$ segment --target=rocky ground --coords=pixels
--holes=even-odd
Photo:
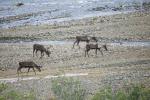
[[[41,79],[35,80],[19,81],[12,84],[18,89],[27,91],[33,89],[36,93],[37,99],[42,100],[46,100],[50,98],[51,90],[51,79],[43,79],[44,76],[49,75],[61,75],[65,73],[88,73],[87,76],[74,77],[79,79],[86,88],[88,92],[89,96],[87,100],[100,88],[107,85],[110,85],[116,89],[131,83],[136,83],[145,84],[149,89],[150,77],[150,46],[124,46],[123,44],[115,45],[112,44],[113,41],[149,41],[150,37],[150,13],[146,12],[137,12],[129,14],[123,14],[110,16],[89,18],[84,19],[80,20],[61,23],[57,23],[54,25],[28,26],[12,28],[10,29],[0,29],[0,38],[3,39],[4,38],[9,40],[7,41],[15,41],[15,39],[20,39],[20,37],[24,38],[25,40],[31,38],[37,40],[61,40],[62,44],[57,43],[51,44],[52,46],[48,44],[43,44],[47,47],[51,47],[49,49],[51,52],[50,58],[45,55],[41,60],[40,57],[40,53],[38,53],[38,57],[32,57],[32,49],[33,43],[26,42],[10,43],[0,43],[0,66],[3,71],[0,70],[0,78],[12,78],[17,77],[16,70],[18,66],[18,62],[26,60],[32,60],[38,64],[43,66],[42,72],[37,72],[37,76],[42,78]],[[85,47],[85,43],[80,44],[81,48],[76,47],[72,50],[72,45],[74,41],[76,35],[86,35],[95,36],[99,39],[98,43],[100,47],[103,43],[106,43],[108,47],[109,51],[103,51],[104,55],[102,56],[100,52],[96,57],[94,51],[89,51],[90,57],[85,57],[84,54]],[[24,72],[20,77],[28,77],[35,76],[32,71],[28,76]]]
[[[99,38],[100,39],[116,39],[135,40],[148,40],[150,36],[149,30],[150,28],[150,24],[149,19],[150,21],[150,15],[149,11],[145,12],[137,12],[126,14],[120,14],[108,16],[98,17],[84,18],[86,19],[68,21],[59,23],[57,23],[50,25],[27,26],[17,27],[16,27],[8,29],[1,29],[0,31],[0,35],[1,39],[4,37],[11,37],[15,39],[18,37],[26,38],[31,39],[40,39],[57,40],[71,40],[75,38],[75,36],[80,35],[86,35],[95,36]]]

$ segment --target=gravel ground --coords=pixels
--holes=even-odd
[[[0,68],[5,70],[4,71],[0,70],[0,78],[12,78],[17,77],[16,70],[18,66],[18,61],[31,60],[42,66],[42,72],[37,72],[37,77],[41,77],[41,79],[35,80],[18,81],[12,84],[16,89],[21,90],[28,91],[33,89],[36,94],[38,100],[48,100],[51,94],[53,94],[51,90],[51,79],[43,79],[42,77],[49,75],[60,75],[66,73],[88,73],[88,76],[73,77],[79,79],[88,92],[87,100],[90,100],[90,98],[98,89],[108,85],[111,85],[114,89],[118,89],[131,83],[136,83],[145,84],[149,89],[150,77],[150,46],[125,46],[121,44],[119,45],[111,45],[112,40],[123,40],[130,41],[128,40],[145,41],[149,41],[150,37],[150,13],[146,12],[137,12],[129,14],[123,14],[110,16],[90,18],[75,21],[60,23],[56,23],[56,25],[27,26],[23,27],[18,27],[11,29],[0,29],[0,38],[7,37],[33,37],[42,40],[62,40],[66,43],[59,44],[55,43],[50,45],[44,43],[45,47],[51,47],[48,49],[52,52],[49,58],[45,55],[41,60],[40,58],[40,54],[38,51],[38,57],[32,57],[32,49],[33,43],[24,42],[20,43],[0,43]],[[103,42],[107,44],[109,51],[103,51],[104,55],[103,57],[100,52],[96,57],[94,51],[89,51],[90,57],[84,57],[85,43],[80,44],[81,48],[76,47],[73,50],[72,48],[74,37],[78,35],[84,35],[97,36],[99,40],[98,44],[101,46],[102,44],[99,39],[105,40]],[[35,76],[33,72],[30,72],[28,76],[24,73],[22,73],[21,77],[28,77]]]

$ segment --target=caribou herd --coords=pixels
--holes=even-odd
[[[95,54],[97,55],[97,50],[100,51],[101,55],[103,56],[102,48],[103,48],[107,51],[108,51],[107,46],[106,44],[99,46],[98,43],[98,39],[96,37],[84,36],[76,36],[76,39],[74,43],[73,44],[73,49],[75,45],[75,44],[80,48],[79,44],[82,40],[82,42],[86,42],[85,49],[85,58],[87,54],[89,58],[89,54],[88,54],[90,50],[95,50]],[[19,66],[17,70],[18,75],[19,77],[19,72],[21,72],[21,69],[24,68],[28,68],[28,72],[27,73],[31,70],[29,69],[32,68],[36,75],[35,69],[33,68],[36,68],[40,73],[41,71],[42,66],[37,65],[35,62],[31,61],[21,61],[23,62],[19,62]],[[33,58],[35,53],[37,57],[37,52],[40,51],[41,53],[41,58],[40,56],[41,60],[44,55],[44,53],[49,57],[51,53],[48,49],[49,48],[45,48],[45,46],[41,44],[33,44]]]

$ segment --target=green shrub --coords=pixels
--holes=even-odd
[[[127,94],[126,96],[125,92],[122,91],[124,90],[121,90],[117,91],[117,92],[115,96],[116,99],[119,100],[127,100]]]
[[[11,90],[11,91],[3,93],[1,97],[0,95],[0,100],[36,100],[34,95],[30,93],[24,93],[24,94],[14,90]]]
[[[2,83],[1,85],[0,83],[0,100],[36,100],[35,97],[34,93],[32,92],[34,91],[31,91],[27,93],[23,93],[16,90],[13,90],[10,86],[8,89],[8,85]]]
[[[0,93],[6,89],[7,89],[8,86],[6,84],[2,83],[0,85]]]
[[[97,93],[95,94],[92,100],[112,100],[113,96],[112,98],[112,89],[111,88],[108,88],[101,90]]]
[[[136,85],[138,86],[132,86],[131,90],[129,91],[128,100],[149,100],[150,96],[150,89],[148,88],[146,88],[141,85]]]
[[[54,79],[52,81],[52,90],[57,97],[60,98],[62,99],[60,100],[84,100],[85,96],[85,89],[82,88],[80,81],[72,79],[73,78],[68,78],[62,77],[64,78],[60,78]]]
[[[146,88],[141,85],[132,85],[132,86],[127,88],[130,90],[126,91],[126,89],[121,89],[117,91],[114,93],[113,93],[111,88],[107,88],[103,89],[98,92],[93,96],[92,100],[149,100],[150,96],[150,89],[148,88]]]
[[[3,100],[21,100],[22,99],[22,95],[13,90],[8,92],[7,91],[4,95],[3,93],[3,98],[6,98]]]

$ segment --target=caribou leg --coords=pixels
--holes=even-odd
[[[102,57],[103,55],[103,51],[102,53],[101,48],[99,48],[99,52],[100,50]]]
[[[21,74],[21,67],[20,66],[17,70],[18,78],[19,81],[19,71]]]
[[[27,74],[28,75],[30,68],[29,66]]]
[[[36,50],[36,57],[37,55],[37,51],[39,50]]]
[[[97,55],[97,49],[96,47],[95,51],[96,57]]]
[[[34,56],[35,48],[34,50],[33,48],[33,58]]]
[[[34,68],[34,67],[32,68],[36,76],[36,72]]]
[[[88,55],[89,49],[87,52],[88,57],[89,57],[89,53]]]
[[[73,45],[73,49],[74,47],[74,45],[79,41],[77,40],[76,40]]]
[[[80,41],[77,41],[77,45],[79,48],[80,50],[80,46],[79,45]]]
[[[89,53],[88,55],[89,50],[85,50],[85,58],[87,53],[88,56],[89,58]]]
[[[42,50],[41,52],[41,57],[39,58],[42,58],[44,56]]]
[[[87,50],[85,50],[85,58],[86,56]]]
[[[104,51],[108,51],[108,49],[106,45],[107,44],[103,45],[103,48],[106,50]]]

